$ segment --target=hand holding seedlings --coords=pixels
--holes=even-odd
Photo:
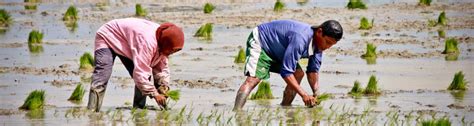
[[[157,104],[165,108],[166,108],[166,99],[167,99],[164,95],[160,94],[159,94],[155,96],[154,97],[154,98]]]

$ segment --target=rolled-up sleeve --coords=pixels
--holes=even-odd
[[[280,73],[280,74],[283,78],[288,76],[294,73],[295,72],[298,61],[301,57],[304,51],[304,40],[303,36],[297,33],[293,33],[295,34],[289,35],[289,38],[288,38],[290,42],[285,51],[285,52],[282,63],[282,67]]]
[[[138,88],[142,93],[144,95],[156,94],[158,92],[157,91],[154,85],[151,81],[152,68],[150,67],[151,61],[151,59],[153,52],[150,48],[146,48],[148,43],[139,35],[139,36],[135,37],[134,42],[129,42],[131,43],[132,59],[134,64],[133,77],[135,83]]]
[[[315,54],[310,56],[308,62],[307,71],[305,72],[319,72],[319,70],[321,66],[322,56],[322,52],[318,52],[320,53],[315,53]]]
[[[164,56],[161,58],[159,58],[158,64],[153,67],[153,74],[154,82],[155,84],[164,85],[168,85],[170,81],[170,71],[168,65],[168,58]]]

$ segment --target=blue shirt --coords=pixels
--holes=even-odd
[[[262,49],[274,60],[281,65],[280,75],[283,77],[287,77],[295,72],[298,61],[301,58],[309,58],[307,68],[307,72],[318,72],[321,65],[322,56],[322,52],[317,50],[317,48],[311,48],[313,35],[314,34],[313,30],[309,24],[291,20],[278,20],[262,24],[258,26],[260,40]]]

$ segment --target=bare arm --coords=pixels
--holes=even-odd
[[[319,86],[319,76],[317,72],[308,72],[307,75],[307,79],[312,90],[314,95],[318,95],[316,93],[318,92]]]
[[[298,94],[302,97],[306,95],[308,95],[301,87],[298,83],[296,79],[293,74],[292,74],[288,76],[283,78],[285,80],[286,84],[293,88]]]

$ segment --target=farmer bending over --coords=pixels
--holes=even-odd
[[[247,78],[238,91],[235,100],[234,111],[242,109],[250,92],[255,88],[258,83],[262,80],[268,79],[270,76],[269,72],[274,72],[279,73],[287,85],[284,91],[283,99],[281,105],[286,106],[290,106],[297,92],[301,96],[306,106],[314,106],[318,100],[314,98],[317,96],[319,86],[318,81],[318,73],[322,60],[322,52],[335,44],[342,38],[343,30],[339,22],[333,20],[329,20],[318,26],[311,26],[308,24],[291,20],[279,20],[259,25],[252,31],[247,40],[246,57],[246,61],[244,73]],[[308,81],[314,95],[307,94],[301,87],[300,83],[304,75],[303,71],[298,63],[299,58],[309,58],[308,65],[306,71]]]
[[[134,18],[126,18],[113,20],[105,24],[98,29],[95,40],[95,66],[92,77],[92,82],[89,95],[89,99],[87,108],[99,111],[101,107],[108,81],[111,75],[115,57],[118,57],[124,65],[135,82],[135,93],[133,101],[133,107],[144,108],[146,103],[146,95],[154,99],[158,105],[165,106],[167,97],[163,94],[169,89],[168,85],[170,78],[170,72],[168,66],[168,56],[182,49],[184,44],[184,34],[180,28],[171,23],[158,24],[147,20]]]

